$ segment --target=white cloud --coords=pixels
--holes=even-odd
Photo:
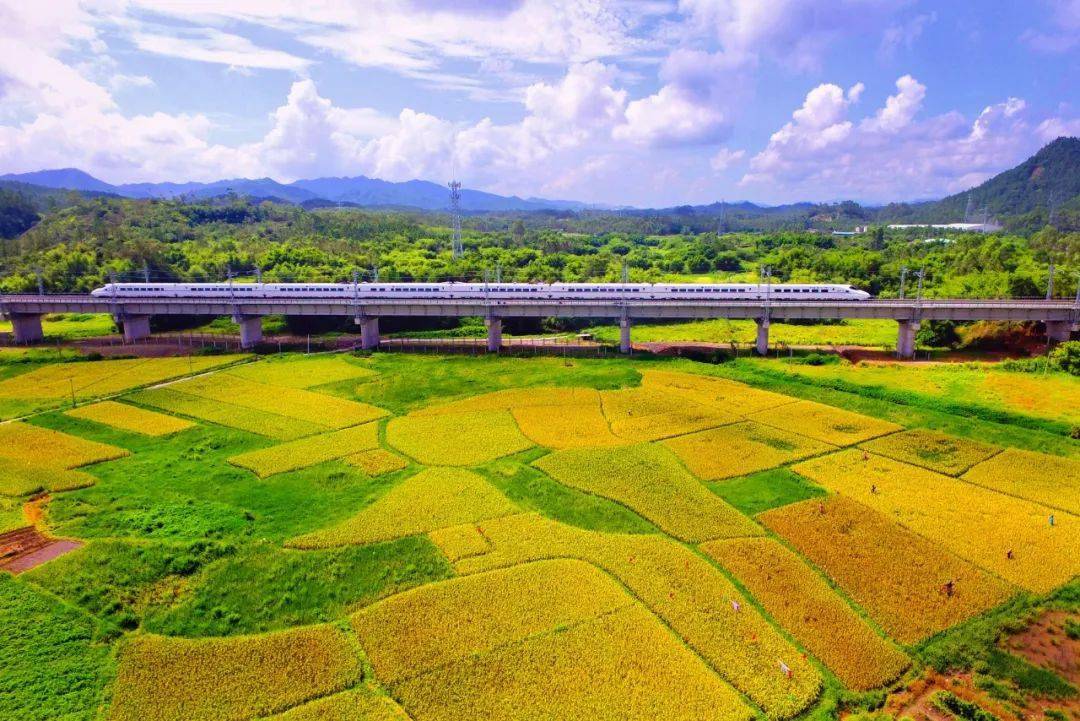
[[[673,85],[665,85],[655,94],[628,104],[626,111],[626,124],[615,128],[614,137],[618,140],[653,146],[668,146],[684,144],[705,144],[720,141],[729,132],[729,123],[723,111],[697,102],[684,91]]]
[[[716,172],[723,172],[741,161],[745,156],[745,151],[741,149],[733,151],[727,148],[721,148],[710,160],[710,165]]]
[[[1021,40],[1037,51],[1045,53],[1056,54],[1065,53],[1080,45],[1080,0],[1043,0],[1042,4],[1048,7],[1050,18],[1049,27],[1043,29],[1029,28],[1021,34]]]
[[[309,65],[309,61],[285,52],[256,46],[247,39],[236,35],[208,28],[178,34],[174,29],[170,34],[146,32],[135,32],[131,39],[140,50],[156,54],[203,62],[222,64],[236,68],[257,68],[302,71]]]
[[[912,49],[916,40],[921,36],[926,27],[937,20],[936,11],[924,14],[919,14],[905,22],[890,26],[883,33],[878,52],[879,59],[889,62],[893,60],[901,48],[908,50]]]
[[[915,115],[921,108],[925,97],[926,87],[909,75],[904,75],[896,81],[897,93],[888,97],[884,107],[880,108],[874,118],[865,120],[863,124],[866,130],[894,133],[908,126],[912,121]]]
[[[848,197],[874,201],[932,197],[963,190],[1018,162],[1035,150],[1046,135],[1072,126],[1073,121],[1051,119],[1034,129],[1027,119],[1025,101],[1014,97],[985,108],[973,122],[954,112],[920,120],[919,113],[927,89],[911,76],[903,76],[896,82],[897,90],[875,113],[855,123],[851,118],[851,90],[845,97],[838,86],[826,84],[810,90],[803,106],[793,114],[793,120],[771,136],[768,146],[750,160],[750,169],[741,182],[745,186],[765,186],[789,199],[832,199]]]
[[[1060,117],[1051,117],[1041,122],[1037,129],[1038,137],[1044,142],[1049,142],[1063,136],[1068,137],[1080,137],[1080,118],[1065,119]]]
[[[109,88],[116,93],[127,89],[153,87],[155,84],[153,79],[145,75],[114,74],[109,80]]]
[[[700,30],[713,33],[727,53],[752,61],[762,54],[766,54],[798,70],[813,71],[820,69],[824,53],[835,40],[844,35],[855,35],[883,25],[895,10],[907,4],[906,0],[753,0],[679,0],[679,9],[691,18]]]

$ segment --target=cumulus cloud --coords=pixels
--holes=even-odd
[[[987,107],[971,122],[955,111],[928,118],[919,118],[927,88],[910,76],[902,76],[896,83],[897,92],[871,115],[857,122],[851,118],[853,91],[844,94],[837,85],[823,84],[810,91],[802,107],[793,113],[793,120],[772,135],[766,148],[751,159],[750,168],[741,181],[744,186],[766,186],[781,190],[787,198],[822,199],[849,197],[877,201],[938,196],[968,188],[1028,156],[1049,133],[1070,129],[1072,120],[1050,119],[1034,129],[1027,117],[1024,100],[1012,97]]]

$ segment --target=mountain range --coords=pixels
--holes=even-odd
[[[430,181],[416,180],[393,182],[362,176],[306,179],[284,184],[270,178],[252,179],[227,179],[207,183],[189,182],[134,183],[115,185],[102,181],[75,167],[24,173],[0,175],[0,181],[57,189],[65,189],[97,194],[107,194],[136,199],[164,198],[204,199],[233,193],[240,196],[277,200],[304,205],[349,205],[354,206],[416,208],[427,210],[442,210],[448,207],[448,188]],[[581,202],[507,196],[462,188],[460,204],[464,211],[488,211],[581,210],[592,206]]]
[[[794,216],[813,218],[822,214],[853,221],[922,223],[959,221],[971,217],[1003,217],[1030,214],[1042,209],[1051,214],[1058,210],[1074,213],[1080,210],[1080,138],[1061,137],[1045,146],[1029,159],[970,190],[935,201],[890,204],[870,209],[849,201],[840,204],[798,203],[767,207],[748,202],[723,203],[655,209],[615,208],[573,201],[507,196],[462,188],[460,205],[465,212],[511,212],[604,210],[630,215],[655,214],[703,218],[728,217],[732,218]],[[443,185],[423,180],[392,182],[363,176],[313,178],[284,184],[270,178],[222,180],[208,183],[138,183],[111,185],[75,168],[0,175],[0,186],[27,189],[38,188],[74,190],[87,195],[112,195],[136,199],[157,198],[205,199],[229,194],[282,201],[310,207],[340,206],[403,208],[440,211],[448,208],[448,189]]]

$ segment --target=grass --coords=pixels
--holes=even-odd
[[[413,536],[395,541],[367,546],[315,551],[290,551],[270,543],[256,542],[208,566],[194,578],[179,602],[163,607],[147,619],[146,628],[156,633],[186,636],[218,636],[257,633],[332,620],[341,617],[352,608],[412,587],[441,580],[453,574],[442,553],[423,536]]]
[[[145,609],[159,603],[168,603],[174,596],[182,593],[196,571],[208,562],[232,552],[232,548],[214,543],[152,543],[120,539],[96,540],[79,549],[24,574],[21,579],[40,587],[80,608],[96,619],[96,638],[111,638],[139,627]]]
[[[778,468],[755,474],[708,484],[711,490],[742,512],[752,516],[772,508],[776,508],[800,501],[825,495],[825,491],[809,482],[804,478],[786,468]]]
[[[847,345],[877,347],[893,347],[897,339],[897,323],[891,320],[848,320],[838,324],[796,325],[773,321],[770,328],[770,342],[775,344],[798,345]],[[753,320],[714,319],[679,323],[649,323],[635,324],[632,331],[634,342],[694,342],[724,344],[747,344],[755,342],[757,327]],[[608,324],[590,328],[586,331],[599,340],[614,343],[620,338],[618,326]]]
[[[399,414],[436,402],[444,402],[508,388],[538,386],[573,386],[594,388],[602,390],[637,385],[639,376],[636,370],[623,360],[582,360],[541,357],[525,359],[494,357],[434,357],[379,354],[371,357],[369,368],[379,373],[377,377],[349,388],[339,384],[328,387],[333,391]]]
[[[93,621],[86,615],[58,599],[4,573],[0,574],[0,717],[24,721],[89,721],[94,718],[103,686],[111,674],[110,648],[93,643]]]
[[[114,334],[118,331],[110,314],[106,313],[95,314],[87,313],[48,314],[42,318],[42,329],[47,339],[52,339],[68,341]],[[12,329],[10,320],[0,320],[0,332],[11,333]]]
[[[477,469],[508,498],[524,510],[534,510],[549,518],[585,529],[618,533],[657,533],[658,529],[639,515],[619,503],[603,497],[586,493],[562,484],[526,463],[540,456],[541,452],[528,452],[516,457],[499,460]]]
[[[264,482],[250,472],[227,464],[228,457],[267,445],[267,440],[240,431],[206,426],[161,439],[148,439],[54,413],[34,419],[38,423],[131,450],[130,457],[92,467],[98,483],[93,487],[55,497],[49,506],[48,523],[60,534],[89,538],[124,537],[164,540],[235,540],[265,538],[279,541],[350,516],[379,496],[393,479],[393,475],[373,479],[344,463],[329,463],[275,476]]]

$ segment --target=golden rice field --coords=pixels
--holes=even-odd
[[[86,472],[43,465],[39,463],[5,457],[0,454],[0,495],[16,497],[30,495],[44,491],[55,492],[73,490],[93,485],[96,479]]]
[[[778,361],[765,361],[772,369],[824,382],[839,380],[864,387],[892,389],[945,400],[956,400],[1073,424],[1080,424],[1080,379],[1061,373],[1047,375],[996,370],[992,364],[939,364],[920,367],[891,364],[842,364],[817,366],[788,364]]]
[[[761,530],[749,519],[707,489],[684,468],[670,451],[660,445],[641,444],[611,449],[576,449],[559,451],[541,458],[533,464],[559,482],[586,492],[606,497],[628,506],[668,533],[682,540],[694,542],[715,538],[755,535]]]
[[[863,443],[861,447],[873,453],[949,475],[960,475],[976,464],[986,460],[1000,451],[998,447],[968,439],[951,436],[927,429],[914,429],[885,436]],[[1047,458],[1044,454],[1033,454]]]
[[[975,466],[962,476],[964,480],[1004,493],[1037,502],[1075,514],[1080,514],[1080,460],[1055,456],[1010,448]]]
[[[893,637],[904,643],[913,643],[1004,602],[1019,590],[879,513],[843,496],[835,496],[823,501],[810,500],[765,512],[758,518],[821,569]],[[949,596],[945,583],[954,582],[954,593]]]
[[[317,393],[298,388],[254,381],[228,374],[211,374],[173,384],[169,388],[176,392],[215,402],[223,402],[260,412],[279,414],[304,422],[318,425],[326,429],[337,429],[369,422],[387,415],[382,409],[366,404]]]
[[[433,415],[409,415],[391,419],[386,428],[387,442],[391,447],[420,462],[430,465],[473,466],[531,448],[533,443],[522,434],[510,413],[502,410],[487,410]]]
[[[414,719],[517,718],[749,719],[751,711],[730,686],[726,684],[603,571],[581,561],[553,560],[524,564],[423,587],[377,603],[351,617],[353,625],[378,677],[384,681]]]
[[[151,389],[133,394],[130,398],[137,403],[173,413],[278,440],[293,440],[329,430],[327,426],[297,419],[277,413],[260,411],[219,400],[209,400],[196,396],[178,392],[169,387]]]
[[[1005,494],[918,467],[852,449],[798,464],[793,469],[822,486],[890,516],[911,530],[1017,585],[1036,592],[1047,592],[1080,573],[1080,517],[1055,511],[1047,506]]]
[[[743,422],[669,439],[663,443],[671,449],[694,475],[705,480],[718,480],[751,474],[835,449],[836,447],[805,436],[753,422]]]
[[[369,476],[379,476],[408,467],[408,462],[401,456],[381,448],[376,448],[347,456],[344,461],[359,469]]]
[[[305,389],[328,384],[373,377],[377,374],[373,371],[339,356],[317,356],[312,358],[276,360],[272,358],[260,363],[240,365],[229,369],[228,375],[274,386]]]
[[[271,717],[260,717],[259,721],[410,721],[409,717],[401,707],[385,693],[366,684],[363,684],[352,689],[314,700]]]
[[[773,539],[763,538],[744,538],[712,541],[701,548],[737,577],[776,620],[829,668],[849,688],[860,690],[877,688],[898,677],[910,664],[910,659],[893,644],[879,635],[819,576],[795,554]]]
[[[795,402],[793,397],[755,388],[742,383],[720,378],[713,378],[686,373],[654,370],[644,370],[642,374],[641,387],[669,393],[695,402],[714,406],[720,409],[746,416],[756,412]]]
[[[722,410],[716,406],[705,405],[687,398],[674,397],[666,392],[646,388],[601,392],[602,408],[613,433],[618,437],[637,442],[651,441],[701,430],[735,422],[740,418],[732,412]]]
[[[934,416],[828,393],[811,401],[732,380],[674,368],[742,377],[730,369],[667,360],[439,358],[368,354],[82,362],[48,365],[0,381],[0,403],[54,404],[41,416],[0,424],[0,533],[41,516],[42,529],[87,542],[80,551],[16,577],[0,571],[0,603],[16,589],[60,609],[52,615],[30,604],[32,624],[0,624],[0,666],[21,682],[0,686],[0,718],[137,721],[575,721],[836,720],[836,704],[862,703],[871,691],[910,682],[928,667],[924,651],[944,633],[1025,593],[1050,593],[1080,574],[1080,461],[1024,448],[1069,453],[1071,441],[1025,427],[1015,448],[1000,427],[983,443],[978,419]],[[53,634],[28,654],[22,638],[38,627]],[[75,712],[61,705],[82,687],[88,700]],[[77,408],[60,409],[77,378]],[[74,643],[84,649],[77,662],[59,656]],[[962,428],[964,439],[924,427]]]
[[[355,516],[337,525],[292,539],[288,544],[297,548],[319,548],[382,541],[514,513],[519,509],[482,477],[468,470],[443,467],[426,469],[404,480]]]
[[[80,401],[106,396],[235,363],[245,357],[224,355],[182,358],[125,359],[93,362],[59,363],[43,366],[22,374],[0,381],[0,419],[13,417],[14,412],[54,408],[70,403],[73,396]],[[20,402],[12,405],[12,413],[6,412],[5,401]]]
[[[555,449],[588,448],[625,445],[632,441],[614,435],[597,397],[594,402],[588,404],[557,406],[526,406],[513,409],[512,415],[524,434],[537,445]]]
[[[69,416],[98,423],[134,433],[157,437],[170,435],[194,427],[194,423],[169,415],[158,413],[127,404],[113,401],[102,401],[94,404],[77,408],[66,412]]]
[[[69,469],[119,458],[128,455],[127,450],[23,422],[0,423],[0,458],[46,468]]]
[[[539,561],[469,576],[465,576],[407,591],[376,603],[354,614],[350,620],[380,680],[393,684],[423,674],[475,655],[484,654],[536,635],[575,625],[636,603],[612,579],[596,567],[578,560],[560,559]]]
[[[378,448],[378,430],[375,424],[368,423],[341,430],[291,441],[229,458],[231,464],[250,470],[262,478],[303,468]]]
[[[798,429],[799,433],[836,446],[849,445],[903,429],[896,424],[811,401],[799,401],[750,414],[751,420],[785,430]]]
[[[595,564],[614,576],[726,680],[758,704],[770,718],[789,718],[809,706],[820,691],[821,679],[814,667],[792,644],[785,640],[722,573],[687,547],[664,537],[602,533],[569,526],[530,513],[492,519],[475,525],[492,547],[487,553],[464,558],[454,564],[459,573],[473,573],[553,557],[577,558]],[[789,678],[778,664],[784,663],[793,671]],[[741,609],[735,612],[732,601],[739,601]]]
[[[328,624],[251,637],[188,639],[136,634],[120,650],[115,688],[109,718],[116,721],[187,721],[194,718],[241,720],[282,711],[309,700],[345,689],[360,679],[361,665],[352,640],[340,629]]]

